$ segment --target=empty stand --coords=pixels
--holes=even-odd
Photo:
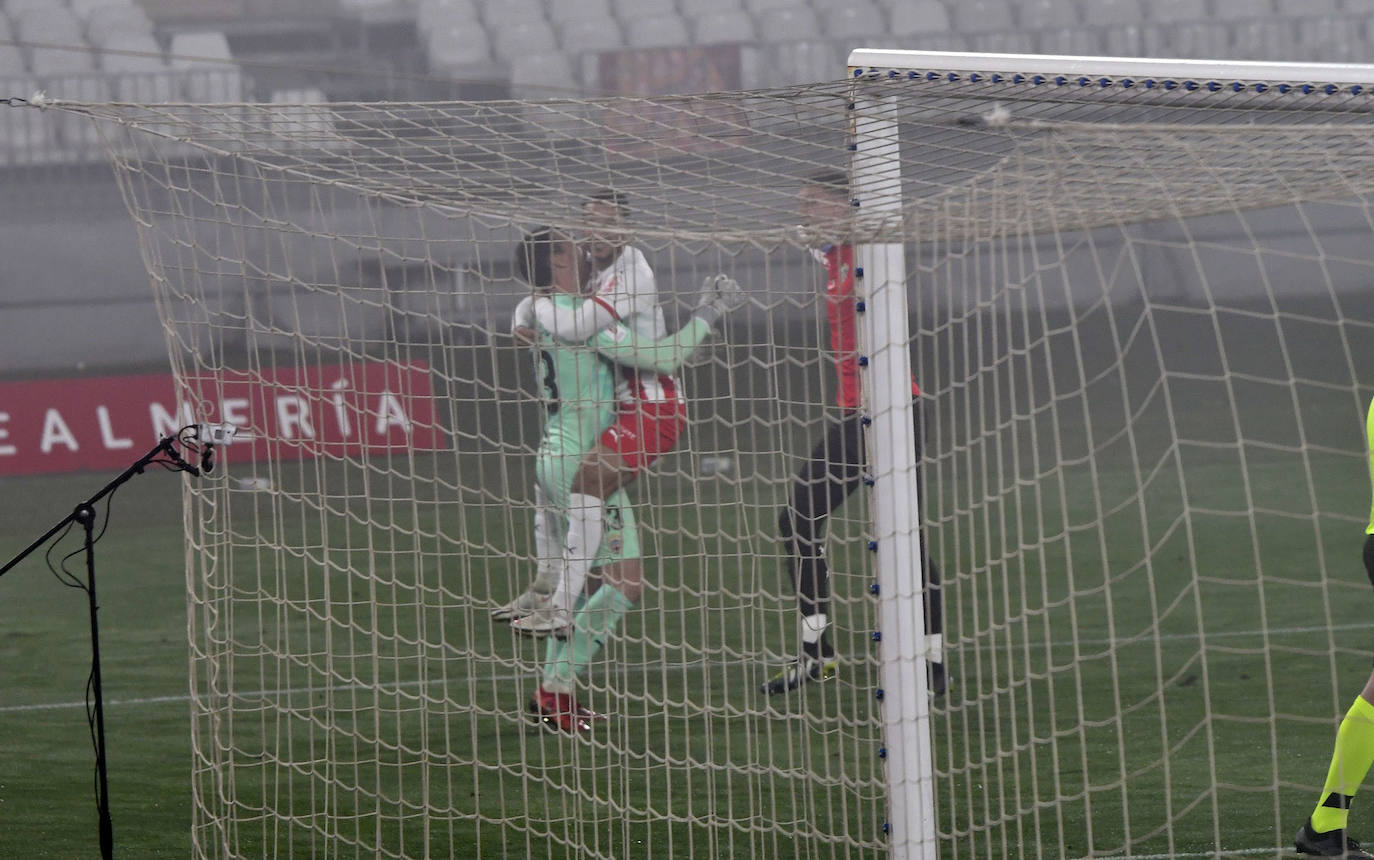
[[[695,42],[706,45],[739,42],[746,43],[755,41],[756,33],[752,18],[742,9],[737,9],[708,13],[695,21]]]

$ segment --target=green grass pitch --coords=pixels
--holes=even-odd
[[[243,804],[287,796],[299,824],[288,834],[257,818],[235,835],[243,856],[322,854],[328,834],[343,834],[347,856],[573,857],[572,837],[615,857],[883,857],[883,805],[873,689],[876,671],[860,502],[852,502],[832,533],[838,643],[846,658],[845,677],[772,709],[756,691],[772,659],[791,650],[795,611],[778,561],[773,522],[786,477],[815,428],[803,427],[790,438],[748,440],[775,454],[754,459],[733,442],[741,482],[695,479],[692,453],[674,453],[638,491],[648,525],[652,590],[591,680],[614,711],[601,748],[546,736],[521,716],[539,650],[488,624],[484,611],[523,581],[527,535],[502,498],[527,492],[528,464],[477,453],[475,440],[414,470],[462,482],[468,491],[434,489],[420,509],[381,501],[411,493],[404,481],[359,492],[356,475],[297,463],[276,473],[278,490],[304,489],[323,479],[338,496],[328,539],[316,531],[320,512],[293,500],[274,513],[289,537],[315,549],[281,566],[332,590],[337,625],[309,622],[308,601],[280,627],[293,637],[333,630],[330,648],[294,644],[315,657],[298,666],[240,659],[241,711],[300,715],[271,725],[239,725],[233,734]],[[1111,449],[1096,471],[1067,467],[1020,482],[970,461],[932,461],[932,549],[947,570],[947,625],[954,684],[932,719],[942,857],[1274,856],[1314,803],[1339,717],[1367,677],[1369,588],[1358,560],[1367,488],[1358,447],[1358,423],[1326,411],[1305,432],[1342,443],[1324,448],[1189,446],[1177,453],[1182,469],[1146,470],[1144,487]],[[112,814],[118,856],[187,857],[191,846],[192,767],[181,485],[186,477],[152,471],[116,494],[109,529],[97,547]],[[0,857],[92,857],[96,849],[93,760],[82,702],[90,654],[84,593],[57,583],[37,557],[0,579]],[[0,503],[0,556],[16,552],[108,479],[103,475],[6,479]],[[310,715],[360,714],[346,732],[369,743],[294,755],[299,771],[276,769],[250,756],[252,743],[310,742]],[[694,427],[697,453],[729,451],[722,429],[735,423],[717,402],[723,420]],[[438,610],[371,617],[373,602],[402,605],[428,587]],[[426,659],[390,661],[379,634],[426,642]],[[237,493],[231,502],[249,514],[277,495]],[[356,782],[384,786],[385,803],[346,787]],[[1209,427],[1205,391],[1185,417]],[[372,665],[385,667],[374,683],[344,681]],[[369,556],[384,560],[379,575],[359,576]],[[381,829],[369,825],[378,805],[393,819]],[[339,787],[326,799],[308,794],[319,783]]]

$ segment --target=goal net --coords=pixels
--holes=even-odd
[[[1273,855],[1315,804],[1337,722],[1368,674],[1367,587],[1359,556],[1369,492],[1362,427],[1374,355],[1372,95],[1344,69],[1146,67],[1083,74],[1081,61],[889,53],[837,83],[742,94],[588,101],[186,106],[55,104],[99,124],[128,199],[161,312],[186,419],[241,425],[221,471],[186,487],[188,629],[191,655],[194,842],[196,856],[577,857],[1060,857]],[[533,355],[511,338],[511,310],[530,291],[511,271],[515,243],[535,224],[593,233],[582,202],[602,187],[627,195],[630,239],[652,264],[670,330],[687,319],[703,276],[730,273],[750,298],[680,372],[691,418],[682,440],[629,488],[643,543],[645,589],[578,682],[578,696],[605,717],[586,738],[547,732],[525,712],[546,648],[488,617],[532,580],[533,453],[543,432]],[[925,433],[918,515],[926,550],[942,571],[944,696],[927,691],[926,647],[897,650],[882,601],[929,602],[914,564],[898,572],[896,595],[876,587],[883,547],[866,487],[837,508],[825,532],[836,677],[773,697],[759,687],[799,654],[799,614],[778,525],[798,472],[838,418],[823,244],[885,249],[888,267],[857,282],[898,278]],[[797,231],[806,181],[835,168],[850,173],[851,211]],[[869,357],[893,354],[861,321],[865,420],[911,413],[901,382],[871,384]],[[877,438],[862,483],[890,480]],[[917,679],[897,703],[882,687],[893,677]]]

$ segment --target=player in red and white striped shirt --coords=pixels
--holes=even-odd
[[[829,622],[829,573],[824,554],[824,534],[829,517],[860,484],[865,455],[860,413],[862,398],[857,349],[856,300],[854,290],[854,250],[851,244],[826,244],[812,251],[826,269],[825,304],[830,332],[830,350],[837,380],[836,399],[839,414],[829,420],[827,431],[800,470],[786,506],[779,516],[779,530],[787,551],[787,568],[798,594],[802,656],[761,685],[767,695],[783,694],[809,682],[834,677],[839,664],[827,634]],[[801,214],[807,230],[836,226],[850,215],[847,177],[840,171],[828,171],[809,177],[801,192]],[[938,645],[943,630],[939,569],[926,555],[922,541],[922,573],[926,587],[926,625],[931,644]],[[930,689],[939,696],[946,688],[945,668],[937,655],[930,663]],[[916,459],[920,461],[922,439],[919,400],[914,403]],[[920,389],[912,380],[912,396],[919,399]]]
[[[563,574],[548,606],[512,623],[517,631],[535,634],[558,633],[566,628],[575,600],[582,590],[603,533],[604,500],[673,448],[686,425],[686,408],[679,381],[671,375],[620,367],[617,385],[617,416],[583,460],[570,488]],[[590,229],[582,244],[591,257],[593,273],[589,299],[576,308],[561,308],[545,298],[535,302],[534,311],[540,326],[565,342],[583,342],[618,321],[647,342],[660,340],[667,334],[654,275],[643,253],[628,243],[626,202],[622,194],[609,188],[592,196],[583,207]]]

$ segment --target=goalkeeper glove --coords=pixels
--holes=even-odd
[[[747,301],[742,289],[736,280],[724,274],[705,277],[703,282],[699,299],[694,315],[704,320],[710,325],[715,325],[722,317],[743,306]]]

